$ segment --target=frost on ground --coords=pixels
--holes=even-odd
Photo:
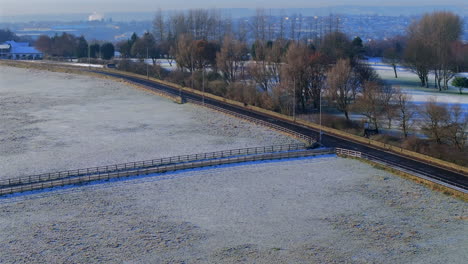
[[[424,103],[428,101],[432,98],[436,98],[437,102],[450,105],[455,104],[460,104],[463,108],[468,109],[468,100],[467,89],[464,88],[463,95],[459,95],[459,89],[450,85],[452,80],[449,83],[449,90],[445,91],[439,92],[437,88],[434,88],[434,74],[429,75],[430,88],[421,87],[420,82],[416,74],[412,72],[407,68],[402,66],[398,66],[397,69],[398,78],[395,79],[393,67],[380,61],[382,60],[375,59],[368,62],[376,71],[382,79],[396,87],[401,88],[406,93],[412,95],[412,100],[416,103]]]
[[[468,240],[466,203],[433,191],[358,161],[333,157],[324,157],[226,166],[179,172],[52,191],[0,199],[0,258],[3,263],[398,263],[464,263],[468,257],[466,249]]]
[[[233,118],[211,110],[190,104],[178,105],[169,100],[118,82],[85,76],[15,68],[0,66],[0,178],[9,178],[27,175],[153,159],[157,158],[246,147],[293,143],[299,142],[286,136],[256,125]]]

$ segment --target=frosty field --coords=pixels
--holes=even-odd
[[[468,259],[467,212],[466,203],[357,161],[330,156],[238,164],[174,172],[8,196],[0,198],[0,263],[335,263],[463,263]],[[118,82],[77,75],[0,67],[0,177],[10,177],[50,171],[117,163],[183,154],[243,147],[290,143],[297,141],[267,129],[191,104],[178,105],[169,100]]]
[[[169,100],[118,82],[85,76],[15,68],[0,66],[0,178],[9,178],[27,175],[152,159],[157,158],[246,147],[293,143],[298,141],[260,126],[234,119],[217,112],[190,104],[179,105]]]
[[[264,163],[245,164],[165,174],[158,176],[85,186],[0,200],[0,259],[5,263],[399,263],[463,263],[467,258],[466,204],[357,161],[332,157],[325,157]]]
[[[376,71],[382,79],[396,87],[401,88],[406,93],[410,94],[414,102],[418,104],[424,103],[428,101],[432,98],[436,98],[437,102],[445,104],[460,104],[464,109],[468,109],[468,89],[464,89],[462,95],[459,94],[458,88],[451,86],[451,80],[449,83],[449,90],[440,92],[435,88],[433,82],[434,78],[433,73],[429,75],[430,88],[421,87],[417,75],[406,68],[401,66],[397,67],[398,78],[395,78],[393,68],[389,65],[384,63],[378,58],[374,58],[368,62]]]

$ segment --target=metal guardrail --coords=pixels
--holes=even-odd
[[[341,155],[349,156],[353,157],[362,158],[363,156],[361,152],[352,150],[345,149],[339,148],[335,148],[336,154]]]
[[[101,180],[107,180],[132,176],[153,174],[157,173],[202,167],[228,164],[244,162],[276,159],[293,158],[318,155],[331,154],[336,151],[333,149],[326,149],[308,150],[304,148],[299,148],[300,144],[296,145],[288,145],[229,150],[218,152],[224,154],[218,155],[214,155],[214,158],[210,158],[211,154],[217,152],[180,156],[162,159],[160,160],[175,160],[179,161],[179,157],[198,157],[198,160],[193,160],[186,162],[182,162],[161,164],[144,168],[143,167],[125,170],[102,172],[92,173],[52,179],[44,178],[40,181],[23,182],[23,183],[0,187],[0,195],[2,195],[55,187]],[[229,153],[235,153],[239,155],[224,156],[223,155]],[[269,150],[277,151],[275,152],[266,152]],[[29,179],[28,176],[23,179]],[[85,169],[80,171],[87,171]]]
[[[235,149],[213,152],[177,156],[150,160],[133,162],[81,169],[69,170],[22,177],[0,180],[0,188],[7,186],[26,184],[72,177],[93,174],[130,170],[171,164],[206,159],[212,159],[243,155],[258,154],[272,152],[277,152],[299,150],[307,148],[306,144],[288,144],[286,145],[277,145],[261,147],[256,147]]]

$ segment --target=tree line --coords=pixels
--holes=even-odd
[[[385,62],[391,64],[394,68],[396,79],[397,75],[396,65],[401,65],[405,66],[417,75],[420,81],[420,86],[429,88],[431,84],[440,91],[448,89],[449,81],[459,72],[468,71],[468,44],[460,40],[463,30],[463,19],[453,13],[447,12],[435,12],[431,14],[426,14],[420,19],[413,22],[408,28],[406,36],[398,36],[388,40],[382,41],[375,41],[369,44],[368,52],[370,56],[378,56],[383,57]],[[429,80],[429,73],[434,75],[434,80]],[[462,94],[462,88],[458,91]]]
[[[159,12],[155,15],[153,32],[147,32],[141,37],[135,36],[116,45],[125,57],[149,57],[153,59],[153,66],[156,78],[162,77],[158,58],[166,58],[169,63],[176,62],[177,70],[165,73],[163,78],[180,84],[253,105],[290,115],[304,115],[316,113],[321,105],[329,112],[337,111],[343,113],[344,121],[339,121],[330,116],[325,121],[328,125],[350,131],[357,128],[362,136],[362,125],[352,121],[349,114],[356,113],[365,117],[369,128],[377,132],[382,128],[399,128],[404,138],[398,141],[400,145],[409,144],[408,148],[427,154],[442,153],[453,161],[468,162],[463,156],[466,151],[466,134],[468,115],[459,106],[447,107],[432,101],[422,106],[413,105],[410,96],[383,81],[362,57],[370,50],[359,37],[351,39],[339,30],[339,26],[330,24],[330,29],[322,35],[312,38],[295,33],[287,36],[279,31],[284,25],[271,25],[260,10],[247,25],[239,25],[234,32],[224,20],[206,10],[193,10],[187,13],[179,13],[165,18]],[[445,12],[436,12],[424,16],[409,27],[407,36],[386,40],[381,53],[386,61],[393,65],[397,76],[396,66],[400,64],[407,66],[427,85],[430,71],[436,75],[435,83],[439,89],[447,89],[448,81],[458,72],[466,69],[467,46],[460,41],[462,25],[458,16]],[[415,128],[426,135],[426,141],[410,136]],[[247,34],[254,36],[253,41],[247,41]],[[300,31],[295,22],[292,32]],[[250,33],[242,32],[245,27]],[[418,52],[426,52],[424,57]]]
[[[314,35],[303,33],[300,14],[286,21],[273,22],[263,9],[259,9],[254,17],[236,25],[213,10],[196,9],[164,16],[160,9],[155,15],[152,32],[146,32],[140,36],[134,33],[129,39],[116,43],[116,49],[120,51],[122,58],[117,64],[120,69],[149,75],[252,105],[294,116],[298,115],[318,121],[315,117],[321,105],[327,113],[340,112],[344,118],[339,120],[333,115],[325,115],[323,121],[325,125],[362,135],[363,123],[352,121],[350,115],[354,113],[364,116],[368,128],[376,132],[384,128],[399,128],[402,132],[402,139],[393,139],[394,143],[427,154],[442,153],[453,161],[468,162],[460,153],[466,153],[466,134],[468,115],[459,106],[447,107],[432,101],[420,107],[413,105],[410,96],[383,81],[364,59],[365,55],[381,55],[393,67],[397,78],[397,65],[405,65],[416,73],[424,86],[429,86],[428,73],[434,73],[436,87],[447,90],[448,82],[457,72],[467,69],[468,48],[460,40],[462,29],[462,20],[456,15],[446,12],[435,12],[424,16],[409,26],[407,35],[379,42],[364,43],[359,37],[351,38],[339,30],[339,20],[331,17],[327,28]],[[88,46],[86,39],[65,34],[50,38],[41,35],[35,45],[53,56],[85,56],[98,57],[98,49],[102,53],[103,47]],[[412,137],[410,132],[416,128],[427,136],[428,140]],[[169,72],[159,65],[164,60],[178,68]],[[153,65],[149,68],[142,61],[150,57]],[[389,137],[379,136],[388,141]],[[136,62],[129,58],[138,58]]]
[[[114,57],[115,46],[109,42],[105,42],[101,44],[99,42],[89,43],[83,36],[77,37],[71,34],[63,33],[62,34],[51,37],[44,35],[39,36],[35,43],[35,47],[50,57],[73,58],[100,58],[105,60],[109,60]]]

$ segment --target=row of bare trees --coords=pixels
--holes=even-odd
[[[209,92],[214,94],[290,115],[316,113],[322,104],[328,111],[333,110],[341,112],[348,123],[352,122],[350,116],[352,112],[366,117],[368,123],[377,131],[381,128],[400,128],[405,139],[413,128],[421,128],[424,133],[438,145],[451,144],[461,150],[465,148],[467,114],[457,108],[447,108],[441,115],[443,120],[434,125],[434,116],[430,110],[441,106],[435,103],[419,108],[413,105],[409,96],[385,83],[369,65],[361,60],[364,46],[360,38],[351,39],[335,27],[324,35],[314,39],[299,37],[299,19],[295,19],[294,26],[291,21],[289,25],[294,28],[295,35],[288,38],[280,34],[275,38],[272,27],[278,29],[285,27],[283,19],[277,24],[272,23],[263,11],[259,10],[254,18],[233,30],[229,19],[223,19],[217,12],[206,10],[193,10],[183,13],[177,13],[165,18],[160,11],[155,15],[153,33],[147,32],[140,37],[135,34],[128,40],[117,45],[124,57],[149,58],[153,60],[153,72],[157,78],[163,78],[157,66],[157,58],[166,58],[171,64],[174,59],[178,69],[164,75],[171,81]],[[454,70],[450,63],[426,64],[425,60],[417,56],[413,65],[407,57],[416,56],[411,52],[412,34],[421,36],[419,26],[410,26],[410,36],[403,41],[394,41],[389,47],[393,50],[387,50],[386,59],[395,58],[391,61],[397,71],[395,66],[401,62],[402,54],[406,54],[404,60],[415,71],[420,73],[426,84],[429,71],[436,71],[440,83],[445,84]],[[445,48],[449,46],[452,53],[454,43],[458,42],[459,32],[444,37],[452,40],[424,46],[437,47],[441,54],[448,56]],[[446,26],[454,24],[456,29],[456,17],[445,13],[439,21]],[[249,42],[243,30],[249,31],[256,38]],[[415,36],[415,41],[418,45],[429,39]],[[131,65],[128,61],[122,64],[127,69],[131,69]],[[433,57],[431,51],[425,56]],[[139,71],[145,70],[139,64]],[[424,70],[418,65],[426,65]],[[415,119],[420,122],[415,125]],[[417,52],[426,50],[422,48]]]
[[[468,44],[461,42],[461,37],[463,30],[463,20],[458,16],[449,12],[436,12],[424,15],[421,19],[414,21],[408,28],[408,32],[406,36],[399,36],[386,41],[381,47],[385,46],[380,55],[384,56],[384,61],[390,64],[394,67],[395,75],[397,79],[397,74],[396,65],[401,64],[407,67],[416,74],[420,80],[421,86],[425,87],[429,87],[430,83],[429,76],[431,72],[434,76],[434,87],[440,91],[448,89],[449,82],[454,76],[457,73],[468,69]]]

